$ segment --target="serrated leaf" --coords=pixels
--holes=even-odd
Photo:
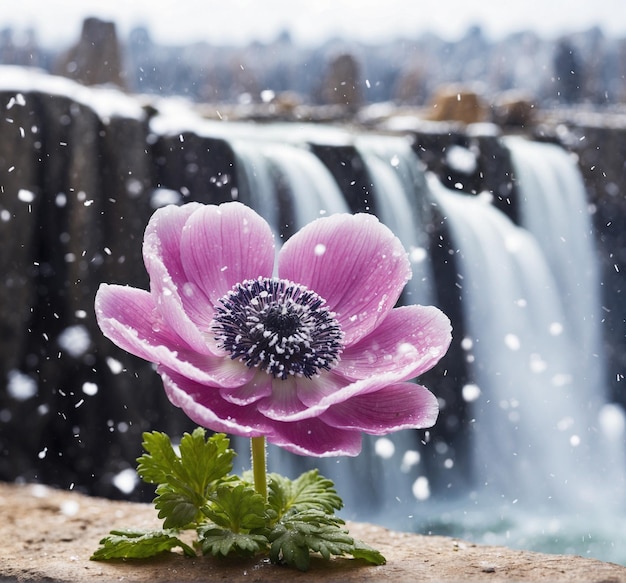
[[[206,430],[198,427],[191,434],[185,433],[181,439],[178,455],[174,449],[169,436],[160,432],[143,433],[145,454],[138,458],[138,474],[146,482],[156,484],[167,484],[173,487],[178,487],[182,484],[203,495],[208,485],[226,476],[232,469],[232,463],[235,453],[229,446],[229,439],[223,434],[215,434],[205,440]]]
[[[142,445],[146,453],[141,456],[137,459],[138,464],[137,471],[141,479],[148,483],[157,484],[167,483],[169,476],[173,474],[178,457],[173,448],[169,436],[164,433],[155,431],[143,433],[143,440]]]
[[[277,564],[282,563],[296,567],[299,571],[307,571],[310,563],[310,551],[308,545],[305,543],[304,534],[296,528],[286,528],[281,524],[270,533],[270,559],[272,563]]]
[[[303,510],[310,509],[317,509],[330,515],[343,507],[343,501],[338,495],[332,481],[320,475],[318,470],[314,469],[301,475],[297,479],[292,481],[278,474],[269,474],[268,487],[268,502],[270,507],[276,514],[280,518],[292,508],[296,507]]]
[[[344,522],[339,518],[315,509],[300,510],[293,508],[283,518],[271,531],[268,536],[270,543],[270,560],[275,563],[283,563],[294,566],[302,571],[307,570],[310,562],[310,554],[317,552],[328,561],[332,556],[343,556],[350,555],[356,558],[365,560],[376,565],[385,564],[386,560],[382,554],[364,543],[353,538],[344,527]]]
[[[203,509],[203,513],[217,525],[235,533],[246,532],[265,527],[265,502],[262,496],[256,492],[253,488],[245,483],[234,484],[221,484],[211,498],[209,505]]]
[[[302,571],[308,570],[311,552],[319,552],[325,559],[329,559],[331,555],[341,555],[348,554],[353,546],[353,538],[342,528],[343,520],[316,509],[310,509],[300,510],[293,507],[271,531],[268,537],[271,544],[270,549],[270,560],[275,563],[283,563],[294,566]]]
[[[146,453],[139,458],[138,473],[146,482],[158,484],[156,491],[157,495],[154,501],[165,528],[183,528],[197,523],[201,518],[201,511],[220,480],[224,480],[232,468],[232,462],[235,452],[229,448],[229,439],[223,434],[215,434],[205,440],[206,430],[202,428],[196,428],[191,434],[185,433],[181,439],[179,454],[175,451],[168,436],[161,432],[144,433],[143,445]]]
[[[199,540],[203,554],[208,554],[225,556],[234,553],[245,556],[251,556],[263,550],[267,545],[267,540],[265,536],[258,534],[240,533],[236,533],[229,530],[209,527],[199,529]]]
[[[187,556],[196,556],[194,549],[180,540],[175,534],[163,530],[149,531],[115,530],[100,541],[101,547],[94,552],[90,559],[95,560],[123,559],[134,558],[140,559],[152,557],[161,553],[170,551],[179,546]]]
[[[205,430],[197,427],[192,434],[183,434],[180,445],[180,477],[190,488],[199,493],[205,493],[209,485],[227,476],[232,470],[235,453],[229,446],[229,439],[223,434],[215,434],[205,441]]]
[[[166,491],[157,496],[154,501],[155,507],[158,511],[158,517],[164,520],[163,527],[167,529],[171,528],[176,529],[181,529],[197,522],[201,516],[200,508],[204,501],[195,499],[195,497],[188,495],[170,491]]]

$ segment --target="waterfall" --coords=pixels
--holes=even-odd
[[[511,523],[524,516],[523,538],[559,537],[568,541],[583,533],[603,539],[597,527],[611,524],[611,517],[624,512],[624,487],[623,414],[619,408],[606,402],[599,311],[600,307],[597,262],[584,188],[574,162],[558,146],[528,142],[516,138],[505,140],[511,152],[519,188],[520,227],[489,204],[486,196],[472,197],[445,189],[434,177],[428,181],[435,200],[446,220],[455,252],[466,334],[462,344],[466,351],[471,384],[467,391],[472,420],[470,433],[476,482],[466,498],[445,519],[463,530],[468,527],[468,513],[485,529],[487,517],[499,516],[510,537]],[[610,545],[611,533],[605,533],[603,543]],[[534,518],[537,532],[528,533]],[[505,536],[495,541],[511,544]]]
[[[530,232],[537,241],[555,278],[556,289],[562,300],[564,315],[574,339],[576,376],[585,380],[586,393],[584,400],[591,402],[607,397],[598,388],[604,385],[604,361],[601,350],[600,307],[600,284],[593,232],[585,187],[580,173],[576,171],[571,155],[556,145],[535,143],[520,138],[510,137],[504,140],[511,153],[519,193],[518,206],[521,224]]]
[[[459,279],[467,336],[463,341],[470,361],[470,379],[478,388],[481,396],[472,401],[472,438],[474,442],[475,470],[485,492],[512,503],[541,507],[553,501],[570,506],[596,499],[597,473],[589,471],[595,439],[590,430],[598,421],[592,417],[597,405],[589,400],[586,379],[575,376],[578,369],[574,339],[554,276],[537,241],[528,231],[511,223],[502,213],[472,197],[448,191],[432,180],[431,188],[450,228],[459,268]]]
[[[250,203],[273,226],[276,231],[280,230],[280,219],[279,210],[281,205],[280,190],[285,190],[290,201],[296,230],[322,215],[349,211],[341,192],[331,174],[317,157],[304,145],[295,146],[277,142],[234,139],[231,143],[237,159],[239,171],[246,177],[241,183],[248,184]]]

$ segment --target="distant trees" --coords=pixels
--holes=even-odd
[[[585,103],[613,103],[626,98],[626,39],[607,39],[599,28],[565,36],[555,42],[526,31],[495,41],[485,36],[479,26],[472,27],[456,42],[447,41],[432,33],[371,45],[344,39],[332,39],[315,48],[299,46],[287,31],[283,31],[270,43],[253,42],[246,46],[214,46],[209,41],[177,46],[167,46],[154,42],[147,27],[136,27],[126,39],[117,39],[113,25],[92,18],[85,21],[81,38],[70,51],[61,53],[39,47],[34,31],[18,35],[10,27],[0,31],[0,64],[38,66],[88,83],[114,83],[134,92],[163,95],[183,95],[200,102],[262,102],[262,95],[286,93],[302,103],[323,103],[356,107],[363,104],[387,101],[405,105],[423,105],[431,99],[438,87],[455,83],[479,83],[485,94],[491,97],[506,90],[524,91],[537,105]]]
[[[556,46],[554,56],[554,73],[555,97],[557,101],[567,104],[571,104],[580,102],[582,93],[583,75],[580,59],[577,51],[571,42],[567,39],[561,39]]]

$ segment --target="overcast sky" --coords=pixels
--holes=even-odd
[[[438,33],[449,39],[458,38],[471,24],[480,24],[486,33],[495,38],[524,29],[532,29],[549,36],[586,29],[599,24],[608,35],[626,35],[626,0],[318,0],[16,0],[0,0],[0,28],[12,25],[18,28],[32,26],[38,31],[40,40],[47,45],[60,42],[66,44],[77,38],[83,18],[91,14],[116,21],[121,34],[125,35],[131,27],[140,24],[148,25],[155,40],[170,44],[201,40],[219,44],[242,44],[254,39],[264,41],[273,40],[281,30],[288,29],[297,41],[311,44],[332,36],[351,37],[372,42],[400,35],[409,36],[428,30]]]

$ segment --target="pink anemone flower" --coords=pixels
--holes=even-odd
[[[241,203],[233,202],[217,206],[195,203],[161,208],[153,214],[145,231],[143,257],[150,279],[150,291],[117,285],[101,284],[95,299],[96,318],[105,336],[126,351],[156,364],[168,398],[195,422],[211,430],[247,437],[265,437],[268,441],[294,453],[314,456],[357,455],[361,448],[361,434],[383,435],[400,429],[432,427],[438,415],[437,399],[428,389],[409,381],[433,367],[447,350],[451,340],[450,320],[437,308],[416,305],[393,308],[411,274],[408,256],[399,240],[371,214],[335,215],[314,220],[285,242],[276,255],[272,229],[259,215]]]

